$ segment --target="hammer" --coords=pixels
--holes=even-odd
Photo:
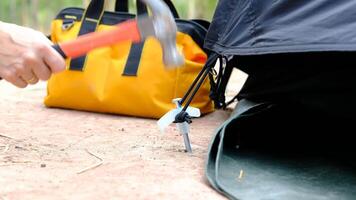
[[[74,40],[61,43],[54,45],[53,48],[57,50],[64,58],[75,58],[84,55],[93,49],[106,46],[125,41],[131,41],[135,43],[145,40],[147,37],[152,36],[159,40],[163,53],[163,62],[166,67],[176,67],[184,65],[184,57],[177,51],[176,41],[177,27],[173,16],[170,10],[166,4],[160,0],[141,0],[148,6],[152,13],[152,17],[144,16],[138,16],[137,19],[125,21],[125,22],[117,24],[114,29],[108,31],[96,32],[91,33],[81,36]]]

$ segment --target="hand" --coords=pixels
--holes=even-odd
[[[0,77],[10,82],[16,86],[24,89],[29,84],[35,84],[40,80],[48,80],[52,73],[56,73],[65,70],[65,60],[51,47],[52,43],[41,33],[32,29],[6,23],[0,22]]]

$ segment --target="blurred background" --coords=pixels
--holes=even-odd
[[[47,34],[50,32],[50,24],[60,10],[67,7],[86,7],[91,0],[0,0],[0,21],[8,22],[30,27],[41,31]],[[208,20],[211,20],[218,0],[172,0],[174,3],[181,17],[186,19],[195,18],[200,18]],[[115,0],[107,0],[107,10],[113,10],[115,2]],[[135,0],[129,0],[132,13],[135,13]]]

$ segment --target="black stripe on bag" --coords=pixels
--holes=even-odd
[[[180,18],[178,12],[173,3],[171,0],[164,0],[164,1],[169,8],[171,12],[175,19],[176,18]]]
[[[129,9],[128,0],[116,0],[115,9],[116,12],[123,12],[128,13],[129,11]]]
[[[116,0],[115,8],[115,12],[123,12],[129,14],[129,9],[128,0]],[[146,5],[140,0],[136,0],[137,15],[138,14],[148,14],[148,10]],[[122,14],[124,13],[119,13]]]
[[[139,0],[136,2],[137,10],[137,15],[148,15],[148,10],[146,5]]]
[[[139,42],[141,43],[132,44],[131,47],[129,55],[124,69],[123,76],[137,76],[138,69],[139,67],[143,49],[144,45],[144,42]],[[148,11],[146,5],[141,2],[142,1],[137,1],[137,11],[138,15],[148,15]]]
[[[144,45],[144,42],[139,42],[141,43],[134,44],[131,46],[130,53],[129,55],[124,69],[123,76],[137,76],[138,69],[140,64],[141,57]]]
[[[72,70],[79,71],[83,71],[83,69],[85,64],[86,58],[87,56],[85,55],[71,60],[70,63],[69,69]],[[80,32],[79,32],[78,36],[93,32],[95,31],[98,24],[91,21],[84,20],[82,25],[81,28]]]
[[[129,7],[128,0],[116,0],[115,9],[115,11],[120,12],[126,12],[126,14],[129,10]],[[170,0],[163,0],[167,6],[168,6],[172,13],[175,18],[179,18],[179,15],[172,1]],[[139,10],[141,6],[146,4],[144,4],[140,1],[142,0],[136,0],[136,4]],[[145,9],[147,9],[146,5],[145,7]],[[140,13],[139,11],[138,13]]]
[[[104,11],[105,1],[103,0],[92,0],[88,7],[84,16],[78,36],[79,36],[93,32],[95,32],[96,29],[99,24],[102,17]],[[87,56],[86,55],[77,58],[70,61],[69,69],[71,70],[78,71],[83,71],[85,64]]]

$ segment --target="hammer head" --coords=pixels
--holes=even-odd
[[[163,53],[163,60],[164,64],[168,67],[178,67],[184,65],[184,58],[179,52],[177,48],[176,43],[177,27],[173,16],[169,8],[163,1],[159,0],[142,0],[149,8],[151,10],[152,16],[151,18],[152,20],[153,29],[151,34],[156,38],[157,38],[161,45]],[[142,35],[148,35],[147,33]]]

